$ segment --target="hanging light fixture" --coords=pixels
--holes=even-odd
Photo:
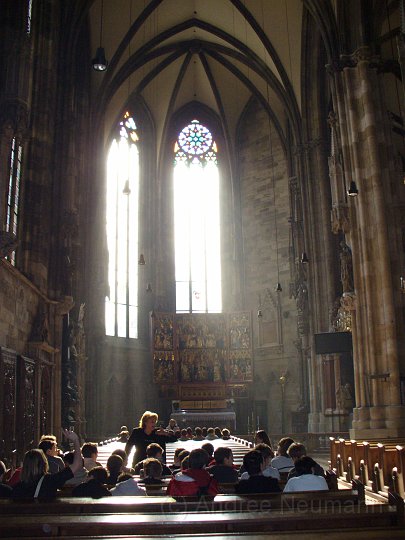
[[[347,192],[348,195],[352,197],[356,197],[358,195],[358,191],[356,183],[352,180],[350,183],[350,186]]]
[[[143,266],[144,264],[145,266],[145,259],[143,254],[141,253],[139,257],[138,264],[139,265]]]
[[[304,264],[308,264],[309,262],[309,260],[305,251],[304,251],[301,256],[301,263]]]
[[[275,291],[279,293],[282,292],[282,287],[280,283],[278,282],[275,288]]]
[[[259,319],[262,318],[263,314],[262,315],[262,310],[259,309],[257,313],[257,316]]]
[[[97,49],[96,54],[92,61],[92,66],[95,71],[102,72],[106,70],[108,65],[108,61],[106,60],[105,51],[101,44],[102,44],[102,40],[103,18],[103,0],[101,0],[100,23],[100,35],[99,46]]]

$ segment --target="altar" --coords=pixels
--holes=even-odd
[[[195,428],[196,427],[212,427],[227,428],[234,432],[236,429],[236,415],[234,410],[221,410],[203,409],[201,410],[180,410],[172,413],[171,417],[176,420],[177,424],[181,429],[189,427]]]

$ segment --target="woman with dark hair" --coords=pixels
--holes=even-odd
[[[269,438],[265,430],[260,430],[256,432],[255,437],[255,445],[262,444],[262,443],[268,445],[271,449],[272,447],[272,446]]]
[[[15,498],[51,498],[56,496],[57,490],[63,486],[67,480],[73,478],[74,474],[82,465],[82,455],[81,455],[79,438],[77,434],[71,431],[63,430],[64,435],[68,440],[73,442],[75,447],[73,463],[59,472],[54,474],[49,474],[49,469],[48,462],[43,451],[39,449],[33,449],[26,452],[23,462],[21,480],[17,483],[13,489],[12,497]]]
[[[125,451],[128,457],[134,445],[135,447],[135,454],[133,460],[133,468],[140,461],[146,459],[146,448],[152,443],[158,443],[163,449],[163,456],[165,456],[165,447],[167,442],[177,442],[177,437],[173,433],[161,428],[156,430],[156,424],[158,420],[158,414],[149,411],[145,411],[140,420],[139,427],[134,429],[125,447]]]

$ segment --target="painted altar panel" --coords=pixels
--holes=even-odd
[[[199,385],[221,385],[252,382],[253,378],[252,332],[251,312],[246,312],[221,314],[188,314],[154,313],[151,318],[152,328],[151,327],[154,382],[159,384],[176,383],[180,385],[194,384]]]

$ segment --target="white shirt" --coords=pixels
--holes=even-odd
[[[146,495],[146,489],[139,487],[137,482],[133,477],[124,481],[118,483],[115,487],[110,490],[112,496],[131,496]]]
[[[329,489],[326,481],[324,477],[311,474],[305,474],[300,476],[291,478],[288,480],[283,491],[283,492],[287,493],[291,492],[312,491],[321,491]]]
[[[295,467],[294,466],[293,460],[291,458],[283,456],[275,456],[271,461],[271,466],[275,468],[280,472],[289,472],[291,468]]]

